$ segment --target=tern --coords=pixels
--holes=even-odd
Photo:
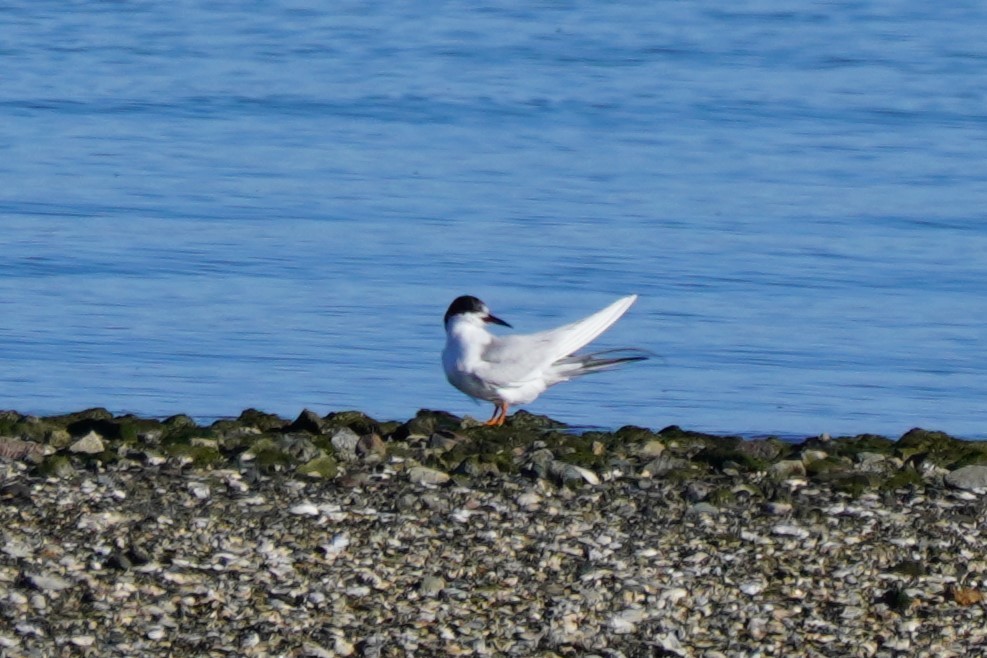
[[[495,411],[486,426],[504,425],[509,406],[531,403],[549,387],[576,377],[609,369],[621,364],[648,359],[649,352],[633,348],[624,348],[581,354],[574,353],[595,339],[619,319],[637,299],[637,295],[628,295],[584,319],[552,329],[532,334],[497,336],[487,330],[488,323],[510,327],[508,323],[492,314],[484,302],[473,296],[460,296],[450,304],[444,318],[447,339],[442,354],[443,366],[448,382],[470,397],[495,403]]]

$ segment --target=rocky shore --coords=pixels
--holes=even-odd
[[[773,656],[987,656],[985,513],[987,445],[916,428],[901,436],[810,437],[800,443],[704,435],[675,427],[575,433],[550,419],[518,412],[501,428],[487,428],[442,412],[423,411],[408,422],[379,422],[355,411],[320,416],[307,411],[292,421],[253,410],[203,427],[184,415],[158,421],[94,410],[44,419],[0,411],[0,656],[682,656],[703,658]]]

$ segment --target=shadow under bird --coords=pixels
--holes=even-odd
[[[472,296],[460,296],[451,303],[444,318],[447,339],[442,355],[443,366],[448,381],[459,390],[474,398],[495,403],[494,414],[485,424],[500,427],[505,421],[509,406],[530,403],[549,387],[576,377],[609,369],[622,364],[648,359],[650,353],[636,348],[624,348],[581,354],[574,353],[595,339],[619,319],[637,299],[637,295],[630,295],[583,319],[554,329],[526,335],[495,336],[487,328],[488,323],[511,327],[508,323],[493,315],[481,300]]]

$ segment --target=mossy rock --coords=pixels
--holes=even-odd
[[[49,437],[56,432],[65,432],[64,423],[53,422],[45,418],[40,418],[33,416],[16,414],[16,412],[4,412],[12,415],[5,417],[3,436],[9,436],[42,443],[46,443]]]
[[[321,417],[313,411],[305,408],[292,423],[283,429],[285,432],[296,433],[303,432],[319,436],[322,432],[322,426],[323,422]]]
[[[877,601],[885,604],[892,610],[900,614],[904,614],[908,612],[913,603],[913,598],[907,594],[903,587],[893,586],[887,590]]]
[[[263,412],[253,408],[248,408],[241,412],[237,420],[242,426],[256,428],[263,432],[278,431],[289,425],[289,422],[275,414]]]
[[[675,425],[661,429],[657,434],[657,438],[666,444],[666,448],[679,455],[692,456],[710,448],[707,457],[718,461],[720,453],[728,449],[735,449],[744,439],[738,436],[721,436],[685,430]]]
[[[379,435],[382,437],[388,437],[400,427],[403,423],[396,421],[383,421],[378,423]]]
[[[208,468],[222,465],[226,460],[224,456],[215,445],[193,445],[186,443],[174,443],[165,447],[164,452],[171,457],[183,457],[189,459],[192,465],[197,468]]]
[[[831,454],[826,457],[810,461],[805,465],[806,473],[810,478],[832,480],[843,474],[850,473],[853,471],[853,464],[848,457]]]
[[[514,457],[517,444],[513,441],[514,435],[506,432],[498,432],[496,428],[485,428],[470,433],[470,440],[457,443],[448,450],[434,457],[434,464],[445,470],[452,470],[467,460],[474,459],[480,462],[495,465],[501,472],[514,473],[518,470]]]
[[[847,437],[841,437],[825,442],[815,439],[810,439],[799,446],[800,450],[819,449],[833,455],[853,457],[862,452],[866,452],[889,455],[894,453],[895,443],[886,437],[873,434],[862,434],[857,436]]]
[[[496,476],[501,474],[501,470],[496,461],[485,461],[478,455],[470,455],[460,462],[451,472],[454,475],[463,475],[472,478],[476,478],[488,476]]]
[[[589,433],[579,436],[575,436],[556,434],[550,435],[549,445],[553,447],[556,456],[567,463],[586,468],[597,470],[605,466],[611,457],[606,445],[597,433]],[[602,451],[597,447],[602,446]]]
[[[645,444],[659,439],[658,434],[646,428],[632,425],[625,425],[612,434],[615,441],[625,445],[634,443]]]
[[[820,481],[829,483],[835,490],[847,493],[854,497],[858,497],[866,492],[875,490],[880,484],[882,480],[880,477],[874,474],[857,472],[835,472],[831,473],[818,474],[816,479]]]
[[[872,434],[863,434],[856,437],[853,441],[853,449],[857,452],[872,452],[886,454],[892,454],[895,442],[885,436]]]
[[[67,478],[75,474],[76,470],[72,463],[71,459],[66,455],[58,453],[46,456],[36,468],[36,471],[39,476],[44,477]]]
[[[742,453],[755,462],[763,465],[757,470],[761,470],[769,464],[788,457],[793,451],[793,447],[790,443],[783,441],[776,437],[769,437],[756,439],[743,440],[736,446],[736,450]]]
[[[278,471],[297,462],[295,459],[272,439],[269,437],[263,437],[254,442],[248,450],[254,455],[253,462],[260,471]]]
[[[360,411],[354,410],[349,410],[330,413],[322,419],[323,425],[323,433],[332,434],[334,430],[344,428],[350,429],[359,435],[376,433],[381,434],[380,425],[376,420]]]
[[[905,433],[895,445],[896,451],[903,460],[913,464],[928,461],[939,466],[952,469],[965,465],[987,461],[987,443],[964,441],[955,438],[943,432],[926,430],[915,428]]]
[[[241,446],[246,442],[248,443],[262,433],[259,429],[252,425],[245,425],[237,419],[232,419],[227,418],[214,421],[205,432],[205,435],[218,437],[222,439],[225,445],[231,448]],[[203,436],[203,431],[199,431],[196,435]]]
[[[298,467],[296,471],[298,475],[311,478],[324,479],[331,479],[336,477],[338,473],[338,464],[334,458],[326,454],[321,454],[302,465]]]
[[[14,429],[20,421],[22,417],[17,411],[5,410],[0,412],[0,436],[16,436]]]
[[[954,462],[949,465],[950,470],[955,470],[964,466],[980,464],[987,464],[987,445],[976,445],[971,447],[967,451]]]
[[[687,462],[682,465],[669,469],[650,479],[677,484],[682,484],[694,481],[698,478],[706,476],[711,470],[710,464],[702,463]]]
[[[540,415],[532,414],[524,410],[520,410],[506,418],[505,424],[513,430],[518,431],[528,431],[551,430],[566,428],[566,424],[544,415]]]
[[[72,423],[84,420],[113,420],[113,414],[104,408],[99,407],[97,408],[91,408],[77,412],[66,414],[50,416],[44,419],[50,422],[66,427]]]
[[[909,487],[924,487],[926,483],[923,478],[913,466],[906,466],[888,477],[880,485],[880,489],[889,491]]]
[[[705,500],[716,507],[722,507],[730,504],[736,501],[736,493],[729,487],[718,487],[709,493]]]
[[[405,441],[411,436],[429,436],[433,433],[440,430],[458,431],[463,425],[462,419],[447,412],[423,409],[418,411],[413,419],[399,425],[389,433],[384,435],[395,441]]]
[[[294,462],[305,463],[319,456],[320,453],[329,453],[317,445],[308,434],[288,434],[276,440],[277,447],[286,454],[291,457]]]
[[[735,468],[740,471],[751,472],[757,472],[766,470],[770,462],[756,456],[744,447],[744,440],[738,437],[716,437],[715,440],[701,439],[707,443],[698,453],[693,456],[693,461],[709,464],[712,468],[721,471],[726,468]]]
[[[121,425],[112,419],[92,418],[84,418],[67,424],[65,429],[74,437],[81,437],[93,432],[105,439],[113,441],[121,439],[122,435]]]
[[[899,562],[891,568],[891,572],[912,578],[917,578],[926,575],[928,571],[924,562],[920,560],[915,560],[907,559]]]
[[[913,428],[901,436],[897,441],[896,445],[899,449],[909,447],[919,447],[923,449],[937,449],[941,450],[948,449],[958,440],[943,432],[939,431],[931,431],[920,428]]]
[[[130,444],[136,443],[141,440],[146,440],[153,437],[155,439],[159,438],[163,433],[164,428],[162,423],[155,419],[147,419],[128,414],[114,419],[120,429],[120,439],[124,442]]]
[[[199,427],[192,418],[183,414],[170,416],[162,422],[161,444],[166,445],[188,443],[192,438],[207,435],[209,434],[209,430],[205,430]]]

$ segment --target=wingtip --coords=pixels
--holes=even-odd
[[[622,305],[626,308],[628,308],[636,302],[638,298],[638,294],[630,294],[619,299],[617,303]]]

